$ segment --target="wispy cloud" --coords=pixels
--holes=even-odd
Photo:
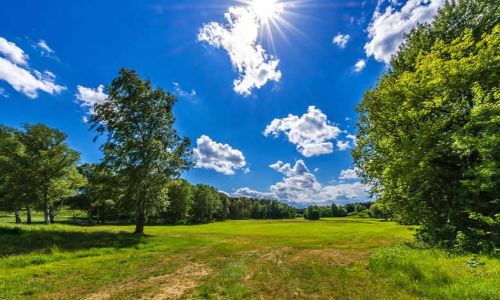
[[[75,94],[77,102],[81,107],[85,109],[87,114],[94,114],[94,106],[97,104],[102,104],[107,99],[108,95],[104,93],[104,85],[99,85],[96,89],[85,87],[78,85],[77,88],[77,93]],[[83,121],[86,122],[87,118],[85,115]]]
[[[195,102],[198,100],[196,91],[193,88],[190,93],[182,89],[179,83],[173,82],[174,90],[175,92],[178,96],[189,100]]]

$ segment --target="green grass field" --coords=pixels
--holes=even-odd
[[[472,268],[465,264],[472,256],[455,256],[448,258],[442,250],[413,249],[403,244],[413,240],[411,231],[405,226],[374,219],[335,218],[316,221],[298,220],[250,220],[219,222],[201,225],[179,226],[146,226],[146,236],[132,235],[133,226],[108,225],[102,226],[87,226],[72,224],[72,212],[65,211],[58,224],[47,227],[39,224],[15,226],[13,214],[0,213],[0,299],[248,299],[500,299],[500,260],[484,257],[477,258],[486,265]],[[34,222],[41,222],[41,215],[35,215]]]

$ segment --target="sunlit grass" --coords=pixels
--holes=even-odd
[[[115,225],[83,226],[86,221],[75,219],[72,211],[64,211],[60,223],[47,227],[43,225],[15,226],[13,214],[0,214],[0,298],[15,299],[126,299],[163,297],[167,298],[232,299],[410,299],[493,299],[498,293],[498,283],[494,283],[500,269],[498,260],[484,258],[486,271],[475,271],[464,265],[469,256],[446,258],[444,251],[408,249],[396,246],[412,240],[412,233],[407,227],[379,220],[347,218],[325,219],[319,221],[295,220],[252,220],[217,222],[209,224],[182,226],[146,226],[146,236],[132,235],[134,227]],[[36,215],[34,221],[42,222],[41,215]]]

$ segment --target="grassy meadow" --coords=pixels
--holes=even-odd
[[[416,249],[410,246],[413,240],[411,228],[380,220],[355,218],[330,218],[317,221],[297,220],[249,220],[218,222],[200,225],[146,226],[146,236],[132,235],[134,226],[117,224],[85,226],[85,222],[76,220],[72,211],[64,211],[57,224],[48,227],[41,224],[42,215],[34,215],[35,225],[15,226],[13,213],[0,213],[0,299],[273,299],[500,299],[500,260],[481,256],[471,261],[472,255],[448,257],[444,251],[432,249]]]

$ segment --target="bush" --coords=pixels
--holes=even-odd
[[[313,213],[312,211],[310,218],[309,216],[309,220],[319,220],[320,218],[320,212],[317,210],[313,210]]]

